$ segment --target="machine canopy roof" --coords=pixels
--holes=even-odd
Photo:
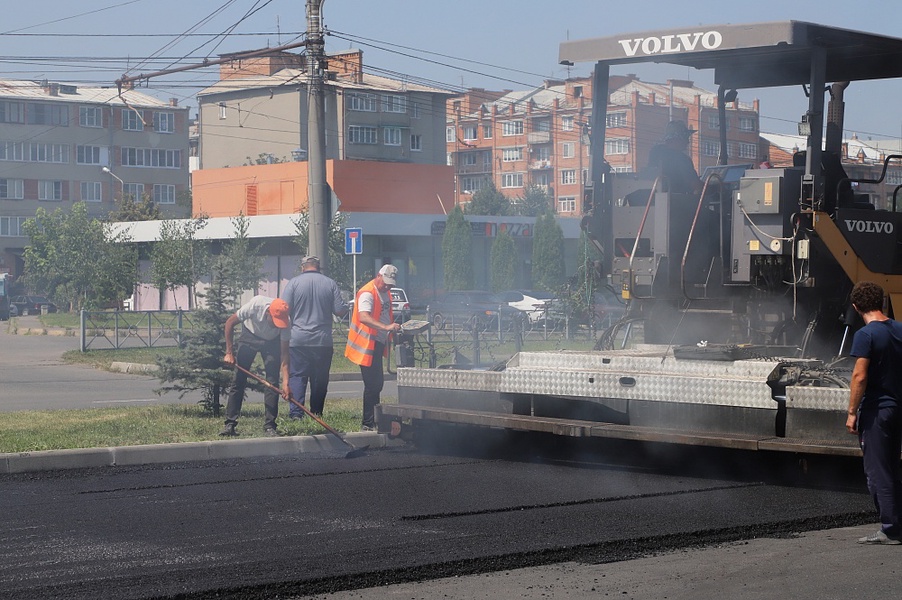
[[[664,30],[562,42],[558,56],[561,63],[598,62],[610,65],[652,62],[715,70],[715,82],[732,89],[799,85],[810,83],[815,58],[822,50],[827,82],[893,78],[902,76],[902,39],[797,21],[737,25],[716,25]]]

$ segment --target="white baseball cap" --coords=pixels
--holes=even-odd
[[[395,265],[387,264],[381,267],[379,273],[382,277],[384,282],[389,285],[395,285],[398,269]]]

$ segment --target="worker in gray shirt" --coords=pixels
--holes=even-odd
[[[289,390],[293,398],[303,404],[308,380],[310,384],[310,402],[308,407],[314,414],[322,414],[326,397],[333,354],[332,328],[333,316],[342,317],[348,313],[348,304],[342,299],[338,283],[319,272],[320,262],[317,256],[305,256],[301,263],[301,273],[289,281],[280,297],[288,304],[291,320],[290,341],[283,339],[282,350],[290,356]],[[302,418],[303,412],[292,404],[289,414],[290,418]]]

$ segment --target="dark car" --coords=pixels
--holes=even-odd
[[[620,320],[624,315],[626,311],[626,303],[619,294],[609,287],[603,286],[593,294],[595,317],[600,326],[607,327]]]
[[[500,313],[502,327],[509,328],[516,324],[521,324],[524,318],[523,312],[511,307],[501,298],[487,291],[472,290],[449,292],[429,304],[428,309],[429,319],[435,328],[440,330],[445,328],[448,324],[460,325],[468,328],[493,329],[498,327],[498,318]]]
[[[57,311],[56,305],[49,301],[46,297],[37,295],[13,296],[10,301],[10,305],[14,305],[18,311],[18,314],[23,316],[32,315],[38,315],[42,313],[44,307],[46,307],[46,312],[53,313]]]

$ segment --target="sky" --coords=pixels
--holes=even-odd
[[[357,48],[363,50],[365,70],[458,91],[472,86],[495,90],[534,88],[548,78],[590,75],[589,63],[567,68],[558,64],[559,45],[562,41],[681,27],[797,20],[893,36],[902,22],[902,2],[881,0],[759,0],[749,3],[701,0],[691,3],[656,0],[629,2],[602,0],[378,0],[324,0],[323,14],[328,52]],[[274,46],[299,40],[306,27],[305,0],[29,0],[6,12],[0,28],[0,79],[41,79],[111,86],[124,73],[134,74],[197,63],[224,53]],[[902,81],[857,82],[846,91],[846,134],[875,139],[902,138]],[[739,101],[761,100],[761,132],[794,133],[808,103],[799,87],[774,90],[742,90]],[[145,91],[163,99],[178,98],[180,105],[196,106],[195,93],[216,80],[216,67],[152,79]],[[635,72],[643,81],[662,82],[669,78],[689,79],[714,92],[711,73],[632,64],[614,73]]]

